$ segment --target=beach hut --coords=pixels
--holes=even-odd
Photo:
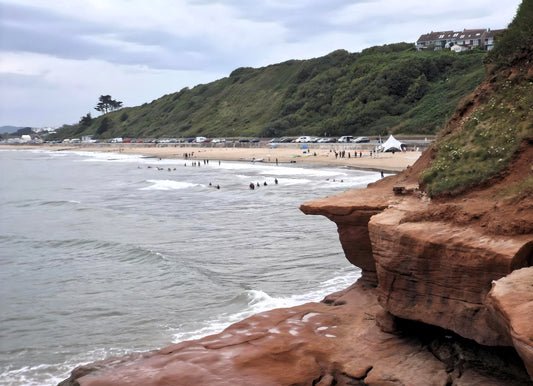
[[[403,151],[402,146],[404,146],[404,144],[399,141],[391,135],[383,145],[382,144],[381,151],[383,152],[390,151],[393,149],[400,151]]]

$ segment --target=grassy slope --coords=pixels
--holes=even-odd
[[[421,182],[430,194],[457,191],[487,179],[504,169],[513,158],[524,138],[533,137],[533,80],[531,71],[533,56],[533,27],[531,23],[533,16],[533,2],[529,0],[522,3],[513,22],[494,50],[487,57],[488,76],[484,83],[474,94],[464,99],[459,106],[455,117],[441,139],[435,144],[436,156],[431,166],[421,176]],[[530,176],[524,187],[532,185]]]
[[[375,47],[353,54],[340,50],[323,57],[309,60],[290,61],[257,69],[239,68],[226,78],[168,95],[141,106],[121,109],[98,118],[87,128],[76,125],[64,128],[59,134],[61,138],[99,133],[101,138],[124,137],[189,137],[199,135],[214,137],[313,135],[365,135],[395,133],[420,133],[429,134],[437,132],[451,115],[459,100],[477,87],[484,77],[482,61],[486,54],[482,52],[473,52],[459,55],[449,52],[415,52],[410,44],[399,44]],[[106,117],[108,123],[102,127],[102,122]]]

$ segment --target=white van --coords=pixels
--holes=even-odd
[[[339,138],[338,142],[343,142],[345,143],[352,142],[353,138],[353,136],[343,136]]]

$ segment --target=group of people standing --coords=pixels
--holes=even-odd
[[[258,181],[255,185],[252,181],[249,186],[250,190],[255,190],[257,186],[258,189],[261,185]],[[277,186],[278,182],[278,181],[276,177],[274,181]],[[266,181],[263,184],[263,186],[267,186],[268,185]]]

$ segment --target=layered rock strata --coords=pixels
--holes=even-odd
[[[414,188],[406,188],[412,181],[408,172],[387,181],[382,181],[361,191],[350,191],[343,194],[303,204],[300,208],[307,214],[324,215],[337,224],[341,242],[348,260],[363,269],[363,280],[376,286],[380,304],[388,312],[396,317],[417,321],[444,328],[486,346],[514,346],[523,359],[532,377],[533,355],[533,309],[531,305],[533,285],[523,284],[520,290],[510,289],[511,278],[517,277],[516,270],[533,265],[533,237],[529,231],[533,213],[531,199],[522,200],[519,209],[500,204],[496,206],[484,196],[477,193],[454,200],[430,201]],[[513,219],[500,218],[487,214],[487,207],[514,214],[518,210],[527,224],[514,228],[525,231],[495,233],[494,230],[510,229],[505,223],[512,223]],[[528,271],[522,280],[533,284],[533,271]],[[527,173],[530,162],[517,173]],[[530,143],[526,154],[532,154]],[[454,208],[454,213],[445,213],[450,208]],[[496,284],[487,298],[494,282],[503,284]],[[363,219],[369,219],[366,227]]]

